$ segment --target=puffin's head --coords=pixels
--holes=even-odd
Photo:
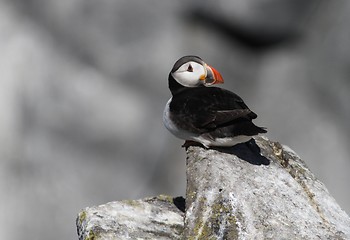
[[[201,85],[208,86],[219,83],[223,83],[224,81],[221,75],[217,70],[210,66],[205,63],[200,57],[194,56],[184,56],[177,61],[174,65],[171,71],[171,74],[176,81],[180,84],[186,87],[196,87]]]

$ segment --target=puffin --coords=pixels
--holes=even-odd
[[[200,57],[191,55],[182,57],[176,61],[168,76],[168,85],[172,96],[166,104],[163,114],[163,122],[166,128],[174,135],[178,138],[185,140],[184,147],[188,143],[195,142],[201,144],[206,148],[215,147],[231,147],[237,144],[249,142],[254,136],[268,132],[265,128],[256,126],[252,120],[257,118],[257,114],[250,110],[241,97],[234,93],[225,89],[215,87],[212,85],[225,83],[222,75],[214,68],[205,63]]]

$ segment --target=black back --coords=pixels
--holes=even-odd
[[[219,137],[230,137],[238,135],[245,135],[252,136],[261,133],[266,133],[265,129],[255,126],[251,121],[258,116],[253,112],[251,111],[239,96],[234,93],[227,90],[215,87],[203,87],[205,86],[191,88],[183,86],[175,81],[170,73],[169,78],[169,87],[173,95],[170,107],[174,122],[183,129],[199,134],[208,133],[212,134],[212,138]]]

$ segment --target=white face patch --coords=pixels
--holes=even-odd
[[[203,83],[203,81],[199,79],[204,76],[206,76],[206,70],[204,66],[196,62],[191,61],[182,65],[179,69],[175,71],[172,75],[177,82],[186,87],[194,87],[198,86]]]

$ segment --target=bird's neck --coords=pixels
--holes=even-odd
[[[169,88],[173,96],[187,89],[189,89],[189,87],[186,87],[178,83],[173,77],[171,73],[169,73],[168,82]],[[200,87],[205,87],[203,86],[197,86]]]

